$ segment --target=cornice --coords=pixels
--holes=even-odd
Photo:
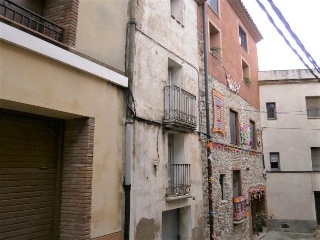
[[[251,34],[256,43],[257,43],[264,38],[263,37],[247,10],[241,0],[228,0],[228,1],[238,15],[241,20],[243,24],[246,28]]]

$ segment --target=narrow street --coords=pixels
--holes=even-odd
[[[274,231],[270,231],[265,235],[257,238],[255,236],[255,239],[268,240],[289,240],[293,239],[298,240],[307,240],[311,239],[313,240],[320,239],[320,236],[318,236],[318,237],[312,234],[298,233],[279,232]]]

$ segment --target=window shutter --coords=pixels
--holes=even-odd
[[[320,118],[320,97],[306,97],[307,114],[308,118]]]

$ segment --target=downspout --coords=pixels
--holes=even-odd
[[[204,60],[204,64],[205,86],[205,98],[206,120],[206,136],[207,142],[211,140],[210,122],[209,101],[209,91],[208,72],[207,43],[207,25],[206,8],[206,4],[204,3],[202,4],[203,30],[203,38]],[[208,188],[209,214],[210,240],[214,239],[213,236],[214,235],[213,230],[213,219],[214,215],[213,206],[213,193],[212,178],[213,180],[212,173],[212,166],[210,158],[211,152],[210,148],[207,148],[207,153],[208,175]]]
[[[130,10],[130,19],[127,25],[126,34],[126,46],[125,67],[126,75],[128,78],[128,88],[126,94],[126,111],[125,134],[125,166],[124,181],[123,185],[125,194],[124,229],[124,240],[130,240],[130,218],[131,220],[130,211],[131,200],[132,168],[133,151],[134,127],[134,116],[132,92],[134,61],[135,39],[136,20],[135,19],[135,0],[130,0],[128,5]]]

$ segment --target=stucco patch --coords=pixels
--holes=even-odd
[[[156,235],[160,228],[159,229],[159,225],[156,224],[154,219],[152,218],[153,219],[141,218],[139,222],[136,227],[136,231],[135,238],[137,240],[143,240],[148,239],[150,240],[155,239]]]

